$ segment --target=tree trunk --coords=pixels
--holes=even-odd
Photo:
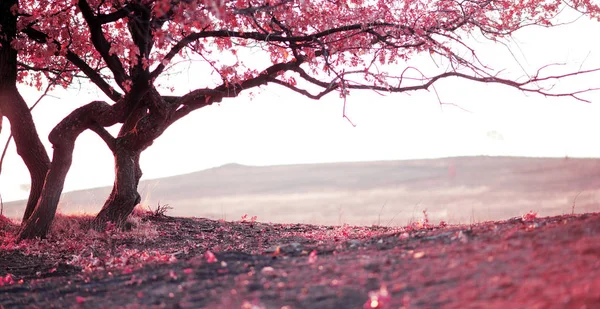
[[[115,182],[111,193],[101,210],[92,223],[92,227],[97,230],[104,230],[108,222],[110,222],[121,228],[137,204],[139,204],[141,199],[137,189],[142,173],[139,163],[139,160],[141,151],[135,151],[124,149],[118,146],[115,152]]]
[[[114,139],[102,128],[116,123],[123,117],[116,107],[101,101],[94,101],[75,110],[59,123],[52,131],[48,137],[54,149],[51,167],[47,174],[37,205],[29,217],[23,221],[19,235],[19,239],[44,238],[47,234],[54,217],[63,188],[65,179],[72,162],[72,156],[76,139],[85,129],[92,129],[98,131],[110,148],[114,149]]]
[[[8,118],[15,141],[17,152],[21,157],[29,171],[31,180],[31,186],[26,208],[23,219],[25,221],[30,216],[34,209],[41,193],[45,177],[50,165],[49,158],[36,130],[31,113],[26,103],[21,96],[16,86],[17,78],[17,51],[10,46],[16,35],[16,18],[11,11],[12,6],[18,4],[17,0],[1,0],[0,5],[0,27],[2,35],[0,35],[0,119],[3,115]]]
[[[38,237],[42,238],[45,237],[50,228],[52,222],[54,218],[60,197],[62,193],[65,179],[72,162],[72,155],[74,147],[74,139],[73,142],[69,141],[54,146],[53,160],[52,165],[47,175],[45,183],[42,190],[41,196],[34,210],[28,218],[22,224],[19,234],[19,239],[32,239]]]
[[[45,149],[39,137],[30,112],[25,102],[16,88],[8,89],[0,87],[0,109],[10,122],[11,130],[16,144],[17,152],[23,160],[30,174],[31,186],[25,212],[23,217],[23,221],[27,220],[33,211],[40,196],[46,175],[50,166],[50,161]]]
[[[157,107],[164,104],[160,95],[154,88],[148,88],[139,104],[128,116],[120,130],[114,150],[115,162],[115,180],[112,191],[101,210],[92,223],[92,227],[97,230],[104,230],[109,221],[121,228],[137,204],[139,204],[141,199],[137,189],[142,173],[139,163],[140,154],[151,145],[154,140],[166,129],[166,113],[156,109],[147,108],[147,106]]]

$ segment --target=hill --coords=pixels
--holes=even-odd
[[[504,219],[521,215],[532,209],[540,215],[547,216],[571,213],[575,202],[575,213],[600,211],[596,200],[600,189],[600,159],[487,157],[481,156],[420,160],[314,164],[272,166],[258,167],[233,164],[177,176],[142,181],[140,187],[143,203],[155,208],[159,202],[173,207],[169,215],[204,217],[214,219],[237,220],[243,215],[256,216],[263,222],[366,225],[403,225],[422,217],[421,211],[426,210],[433,223],[442,220],[451,223],[465,223]],[[108,187],[64,193],[60,208],[63,213],[97,213],[110,190]],[[4,204],[8,216],[17,218],[23,213],[24,201]]]

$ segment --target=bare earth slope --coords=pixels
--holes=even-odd
[[[151,239],[135,236],[136,227],[130,234],[111,234],[80,246],[87,236],[80,234],[27,243],[19,249],[11,245],[10,233],[0,233],[0,277],[0,308],[268,308],[585,308],[600,308],[600,213],[539,218],[530,215],[505,221],[443,227],[430,225],[425,220],[404,228],[262,224],[257,222],[228,222],[189,218],[147,217],[157,228],[159,236]],[[158,256],[176,256],[177,258],[137,264],[153,252]],[[40,256],[24,254],[35,250]],[[125,255],[128,261],[114,260]]]
[[[290,223],[372,225],[403,226],[419,217],[422,210],[427,209],[431,222],[468,223],[509,218],[533,210],[544,216],[600,211],[598,200],[600,196],[600,159],[590,159],[488,157],[461,157],[442,159],[297,165],[258,167],[244,166],[232,164],[199,172],[142,182],[140,188],[144,203],[153,207],[159,203],[172,205],[171,215],[204,217],[214,219],[237,220],[243,215],[256,216],[263,222]],[[65,193],[60,206],[63,213],[97,213],[109,191],[109,187]],[[22,215],[24,202],[6,204],[6,215],[17,219]]]

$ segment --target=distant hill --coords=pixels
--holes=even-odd
[[[597,201],[600,191],[600,159],[488,157],[482,156],[419,160],[314,164],[271,166],[261,167],[232,164],[177,176],[142,181],[140,187],[143,203],[155,207],[159,201],[172,207],[169,215],[207,217],[216,219],[237,220],[244,214],[259,216],[258,221],[315,223],[322,224],[379,224],[402,225],[422,217],[422,210],[427,210],[431,220],[443,220],[457,223],[502,219],[523,214],[531,209],[543,215],[570,213],[574,199],[577,195],[575,212],[600,211]],[[110,191],[108,187],[64,193],[60,207],[62,212],[97,212]],[[5,203],[5,210],[10,217],[20,217],[24,208],[24,201]]]

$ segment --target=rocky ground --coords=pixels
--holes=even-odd
[[[15,243],[14,238],[17,226],[5,219],[0,220],[0,308],[298,308],[600,308],[600,213],[539,218],[533,213],[503,221],[463,225],[431,225],[425,217],[405,227],[379,227],[327,226],[261,223],[247,216],[236,222],[215,221],[195,218],[176,218],[138,210],[128,231],[109,230],[102,234],[85,229],[90,217],[59,217],[48,239]]]

